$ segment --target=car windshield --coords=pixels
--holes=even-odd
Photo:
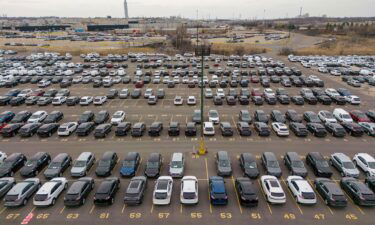
[[[134,161],[127,160],[123,162],[123,166],[126,167],[134,167],[135,163]]]
[[[180,161],[172,161],[171,166],[171,168],[182,168],[182,162]]]
[[[242,113],[242,118],[245,119],[249,119],[250,117],[250,115],[246,113],[244,113],[243,115]]]
[[[147,164],[147,168],[158,168],[159,167],[159,163],[157,162],[148,162]]]
[[[99,167],[103,167],[110,166],[111,165],[111,161],[109,160],[103,160],[99,161],[98,167],[99,165]]]
[[[230,163],[228,160],[219,160],[219,166],[222,167],[229,167]]]
[[[2,183],[0,180],[0,190],[7,185],[7,182],[6,181],[2,181]]]
[[[11,162],[2,162],[4,163],[0,164],[0,168],[7,168],[11,167],[13,163]]]
[[[88,120],[90,117],[90,115],[88,114],[84,114],[81,116],[81,120]]]
[[[61,163],[59,162],[52,162],[49,167],[49,168],[54,169],[60,168]]]
[[[85,167],[86,165],[86,161],[76,161],[74,167]]]
[[[216,112],[210,112],[210,117],[218,117],[218,113]]]
[[[186,199],[194,199],[196,196],[195,192],[183,192],[183,198]]]
[[[39,117],[39,115],[33,115],[29,118],[32,119],[38,119]]]
[[[257,166],[256,162],[246,162],[244,165],[245,168],[253,169],[258,167]]]
[[[269,161],[267,165],[268,167],[275,168],[279,168],[279,165],[277,161]]]
[[[167,193],[166,192],[160,193],[161,192],[156,192],[155,195],[155,199],[166,199],[167,197]]]
[[[115,118],[121,118],[122,116],[122,114],[116,114],[112,117]]]
[[[348,114],[342,114],[342,118],[347,119],[351,119],[350,115]]]
[[[374,169],[375,169],[375,162],[368,162],[368,164],[369,168]]]
[[[349,161],[347,162],[343,162],[342,164],[344,168],[349,169],[355,169],[355,167],[353,163]]]
[[[329,165],[327,161],[323,160],[319,161],[316,162],[317,166],[324,167],[329,167]]]
[[[293,161],[292,164],[293,167],[298,168],[303,168],[304,166],[303,162],[301,161]]]
[[[38,160],[28,160],[25,165],[25,166],[30,167],[36,165],[37,161]]]

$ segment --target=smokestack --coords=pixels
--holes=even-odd
[[[124,0],[124,8],[125,18],[128,19],[129,19],[128,11],[127,0]]]

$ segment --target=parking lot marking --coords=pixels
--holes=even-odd
[[[205,162],[206,176],[207,181],[208,183],[209,176],[208,171],[208,167],[207,158],[205,158]],[[210,206],[210,212],[212,215],[212,206],[210,197],[210,193],[209,184],[208,187],[208,198]]]
[[[286,187],[286,188],[288,191],[288,192],[291,196],[293,200],[292,200],[299,210],[302,216],[303,214],[303,212],[299,205],[295,199],[292,193],[284,179],[282,179],[282,181]]]
[[[324,206],[325,204],[326,206],[329,210],[332,215],[334,215],[334,214],[331,208],[329,207],[331,206],[326,205],[324,202],[324,200],[322,196],[318,193],[317,196],[319,196],[319,197],[323,202]],[[313,188],[314,186],[311,180],[308,180],[308,181]]]
[[[152,205],[150,211],[151,215],[153,212],[154,206],[152,202]]]
[[[95,205],[93,205],[89,213],[89,214],[93,214],[92,213],[95,208]]]
[[[238,206],[241,214],[243,213],[242,207],[240,202],[239,195],[239,194],[236,188],[235,187],[235,183],[234,178],[235,177],[231,176],[231,180],[234,188],[235,190],[236,197]]]
[[[62,214],[65,209],[65,205],[60,211],[59,214]]]
[[[122,213],[123,214],[126,207],[126,204],[124,204],[122,208],[121,214]]]
[[[0,212],[0,215],[8,208],[4,207]]]
[[[262,193],[262,197],[263,196],[265,201],[267,204],[270,214],[272,215],[272,210],[269,203],[268,202],[266,198],[265,194],[263,190],[259,179],[258,178],[258,183],[260,187]]]
[[[182,214],[183,209],[183,205],[181,203],[180,205],[180,213]]]

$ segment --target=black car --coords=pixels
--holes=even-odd
[[[316,113],[311,111],[306,111],[303,115],[304,120],[308,123],[321,123],[321,121]]]
[[[293,131],[294,134],[298,137],[306,137],[308,135],[308,131],[305,125],[302,123],[291,122],[289,125],[290,130]]]
[[[95,123],[93,122],[87,122],[79,124],[76,130],[77,137],[78,136],[86,136],[90,134],[95,128]]]
[[[367,117],[371,119],[372,122],[375,122],[375,111],[374,110],[370,110],[366,112]]]
[[[94,120],[95,124],[102,124],[108,121],[110,116],[108,111],[104,110],[101,111],[97,113],[99,114],[96,115]]]
[[[86,201],[86,199],[91,191],[93,190],[94,186],[94,179],[90,177],[83,177],[74,182],[69,188],[66,193],[64,197],[64,205],[68,207],[74,206],[78,206],[83,205]]]
[[[147,178],[143,176],[136,176],[138,177],[133,177],[130,181],[130,182],[126,190],[124,198],[124,203],[127,205],[137,205],[142,203],[143,201],[144,194],[147,187]]]
[[[347,132],[349,134],[352,136],[356,137],[360,137],[364,134],[364,130],[363,127],[358,124],[354,122],[342,122],[341,124]]]
[[[307,175],[307,170],[304,165],[303,161],[302,161],[300,156],[295,152],[287,152],[284,156],[284,158],[283,158],[285,166],[289,169],[291,174],[294,175],[304,177],[308,176]]]
[[[136,123],[135,123],[132,128],[131,133],[132,137],[139,137],[143,136],[145,131],[146,131],[146,125],[144,123],[140,122]]]
[[[278,110],[272,110],[271,112],[271,116],[270,116],[272,120],[272,121],[282,123],[286,123],[286,119],[284,114],[283,114]]]
[[[223,99],[222,98],[218,96],[214,96],[213,99],[214,106],[215,105],[223,105]]]
[[[57,123],[46,123],[48,124],[44,124],[38,128],[37,133],[38,136],[42,138],[47,137],[51,137],[58,129],[60,125]]]
[[[325,127],[327,131],[327,132],[332,134],[332,136],[337,137],[345,137],[346,133],[345,129],[339,124],[337,123],[325,123]]]
[[[0,178],[3,177],[13,177],[15,172],[19,170],[19,169],[23,167],[26,161],[26,156],[21,153],[13,153],[4,160],[0,166]]]
[[[262,110],[256,110],[254,113],[254,121],[258,122],[262,122],[267,124],[269,120],[269,118],[267,114]]]
[[[292,95],[291,100],[295,105],[304,105],[304,100],[302,96],[293,96]]]
[[[331,105],[332,101],[332,100],[328,95],[324,94],[317,96],[317,98],[318,102],[322,103],[324,105]]]
[[[340,184],[341,187],[353,201],[356,204],[360,206],[375,206],[375,195],[373,191],[366,185],[362,182],[354,178],[349,177],[345,177],[341,179]]]
[[[95,114],[91,111],[86,111],[82,113],[78,121],[79,124],[93,121],[95,116]]]
[[[20,137],[29,137],[33,136],[42,125],[41,123],[29,123],[27,124],[26,124],[19,129],[18,133]]]
[[[259,175],[259,172],[255,157],[250,153],[242,153],[239,158],[239,163],[244,175],[252,179],[256,179]]]
[[[8,124],[4,127],[2,128],[0,132],[1,132],[2,137],[12,137],[16,135],[21,127],[25,124],[22,123],[16,123],[12,124]]]
[[[312,93],[310,94],[305,93],[305,94],[301,96],[304,98],[304,101],[311,105],[316,105],[318,101],[317,99]]]
[[[50,89],[46,91],[43,95],[43,97],[55,97],[58,92],[58,90],[54,89]]]
[[[290,104],[290,97],[287,95],[277,95],[277,100],[281,103],[279,104],[283,104],[285,105]]]
[[[112,124],[108,123],[103,123],[105,124],[101,124],[97,126],[94,130],[94,137],[97,138],[104,138],[111,132]]]
[[[62,177],[64,172],[72,163],[72,158],[66,153],[60,153],[52,159],[51,163],[49,164],[47,168],[44,172],[44,177],[45,175],[46,179],[51,179],[57,177]]]
[[[131,129],[131,123],[129,122],[122,122],[118,124],[115,131],[115,135],[118,136],[126,136],[127,134]]]
[[[149,128],[148,133],[151,136],[160,136],[161,133],[163,129],[163,125],[162,122],[153,122]]]
[[[16,96],[18,97],[14,97],[9,101],[9,105],[14,106],[19,106],[25,103],[26,98],[24,97]]]
[[[294,110],[287,110],[286,115],[285,113],[286,119],[287,119],[291,122],[295,122],[302,123],[302,118],[300,114],[299,114]]]
[[[39,152],[37,153],[26,161],[25,165],[21,168],[20,172],[21,176],[26,177],[35,177],[40,172],[50,163],[51,159],[50,155],[48,153],[44,152]]]
[[[165,93],[164,89],[159,89],[156,91],[156,95],[157,99],[164,99],[165,95]]]
[[[240,96],[238,99],[240,104],[243,105],[248,105],[249,103],[249,98],[246,96]]]
[[[136,152],[129,152],[122,162],[122,166],[120,170],[120,172],[121,176],[126,177],[136,176],[135,175],[140,165],[141,159],[140,154]]]
[[[10,96],[0,96],[0,106],[4,106],[9,104],[10,100],[14,97]]]
[[[327,131],[325,127],[320,123],[307,123],[306,128],[307,126],[307,130],[311,132],[315,137],[326,137],[327,133]]]
[[[252,182],[249,178],[245,177],[238,177],[237,179],[236,177],[235,184],[236,191],[238,194],[239,200],[242,206],[249,206],[254,207],[258,205],[258,199],[257,195],[256,190]]]
[[[120,179],[116,177],[110,177],[112,178],[107,178],[103,180],[101,184],[99,186],[94,195],[94,204],[97,205],[111,205],[114,203],[114,199],[117,192],[120,187]]]
[[[317,178],[314,182],[316,190],[320,194],[324,201],[326,205],[327,205],[335,207],[345,207],[347,204],[347,200],[344,194],[337,183],[334,181],[330,179],[326,178]]]
[[[232,128],[229,122],[221,122],[220,125],[220,129],[223,137],[224,136],[233,136],[233,132],[234,133]]]
[[[188,136],[196,136],[197,132],[196,124],[193,122],[188,122],[186,125],[185,131],[185,135]]]
[[[79,104],[80,98],[81,97],[75,96],[71,96],[67,98],[66,101],[66,105],[69,106],[74,106],[78,104]]]
[[[56,123],[63,119],[64,115],[62,112],[58,111],[52,111],[43,121],[43,123],[47,124],[48,123]]]
[[[245,122],[238,122],[237,125],[237,129],[240,135],[243,136],[251,136],[252,133],[250,127],[249,123]]]
[[[368,176],[367,178],[366,176],[365,182],[372,191],[375,192],[375,176]]]
[[[179,136],[180,134],[180,124],[177,122],[170,122],[168,130],[168,135],[171,136]]]
[[[21,111],[16,114],[15,115],[10,122],[11,123],[24,123],[29,119],[32,114],[31,112],[27,111]]]
[[[347,102],[345,97],[343,96],[337,95],[333,95],[335,96],[331,96],[333,102],[334,102],[338,105],[345,105]]]
[[[315,175],[315,176],[322,177],[330,178],[332,175],[333,174],[328,162],[320,152],[311,152],[306,155],[306,164],[312,168]]]
[[[267,137],[270,136],[271,132],[270,128],[266,123],[262,122],[254,122],[254,127],[255,131],[257,131],[259,136],[263,136]]]
[[[264,152],[261,157],[261,162],[265,171],[268,175],[276,176],[277,177],[281,177],[282,173],[280,166],[276,157],[274,153],[270,152]]]
[[[146,164],[146,167],[144,172],[147,177],[151,178],[155,178],[159,176],[162,165],[162,155],[159,153],[151,153],[148,160]]]
[[[103,154],[102,158],[98,161],[98,165],[95,171],[95,173],[96,175],[101,177],[110,176],[112,172],[112,170],[115,166],[117,164],[118,158],[117,154],[116,153],[111,151],[108,151]]]
[[[252,96],[252,101],[254,104],[255,105],[263,105],[264,101],[263,102],[263,97],[259,96]]]
[[[264,98],[266,102],[270,105],[275,105],[277,102],[277,98],[273,96],[270,96],[266,95],[265,98]]]

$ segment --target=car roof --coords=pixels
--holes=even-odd
[[[228,152],[224,151],[221,151],[217,152],[217,155],[220,160],[229,160],[229,157]]]
[[[129,152],[126,156],[124,160],[130,160],[128,161],[132,160],[135,160],[139,154],[136,152]]]
[[[4,161],[14,161],[15,160],[23,154],[21,153],[12,153],[11,155],[7,157]]]
[[[351,161],[351,160],[348,156],[343,153],[336,153],[332,154],[332,156],[336,156],[338,158],[342,161]]]
[[[107,160],[112,159],[112,158],[115,153],[115,152],[110,151],[106,151],[103,155],[101,159],[103,160]]]
[[[37,153],[33,155],[33,156],[28,159],[32,160],[39,159],[47,153],[44,152],[37,152]]]
[[[81,190],[87,182],[88,181],[79,180],[77,181],[76,181],[72,184],[67,192],[67,194],[76,194],[80,193]]]
[[[56,156],[55,157],[52,161],[55,162],[62,162],[67,158],[70,156],[66,153],[61,153]]]
[[[37,191],[37,194],[49,194],[52,188],[56,186],[59,182],[55,181],[49,181],[45,183],[44,183],[42,187]]]
[[[247,161],[255,161],[255,160],[254,156],[250,153],[244,153],[240,154],[242,155],[244,160]]]
[[[277,159],[274,153],[272,152],[264,152],[263,154],[266,159],[269,160],[276,160],[277,162]]]
[[[288,152],[286,153],[292,161],[301,161],[301,159],[299,155],[295,152]]]
[[[160,153],[151,153],[149,157],[148,161],[159,161],[160,157],[161,157]]]

